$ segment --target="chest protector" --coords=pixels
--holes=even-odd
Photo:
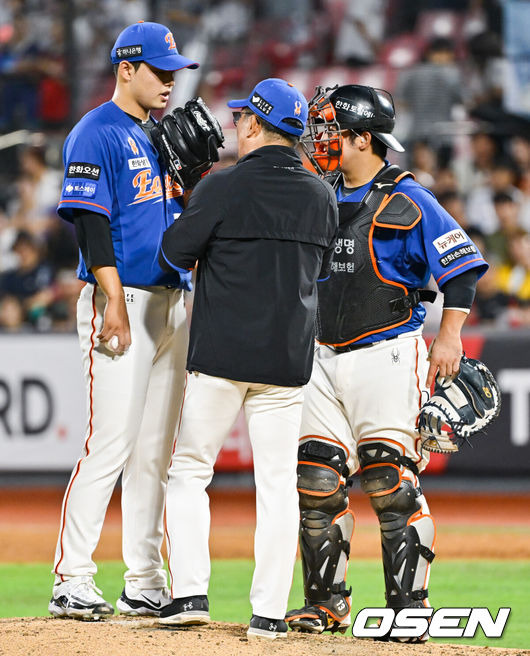
[[[330,280],[318,285],[319,302],[317,326],[317,336],[320,343],[335,346],[338,350],[351,348],[354,343],[368,336],[406,323],[412,317],[412,309],[422,300],[433,301],[437,293],[427,290],[409,289],[400,283],[385,279],[379,271],[373,244],[374,234],[379,239],[392,238],[397,230],[411,230],[421,219],[421,210],[403,193],[393,193],[398,181],[413,175],[393,165],[384,169],[375,177],[370,189],[360,203],[339,202],[339,220],[340,224]]]

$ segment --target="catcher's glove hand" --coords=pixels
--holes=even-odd
[[[450,377],[437,377],[433,396],[420,409],[418,425],[423,448],[429,451],[441,453],[452,453],[459,450],[459,444],[472,435],[482,430],[496,418],[500,412],[501,398],[498,386],[492,374],[482,362],[462,356],[459,373]]]
[[[200,97],[196,97],[185,104],[184,108],[178,107],[162,118],[152,131],[153,140],[165,167],[172,179],[177,181],[184,189],[192,188],[219,158],[218,149],[223,146],[224,137],[220,124]]]

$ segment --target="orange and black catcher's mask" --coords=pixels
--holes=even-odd
[[[343,137],[345,131],[350,130],[355,133],[368,131],[387,146],[398,152],[403,152],[404,148],[392,134],[395,123],[395,110],[391,94],[384,90],[361,85],[346,85],[329,88],[317,87],[315,95],[309,102],[309,112],[307,128],[301,140],[302,148],[318,174],[323,175],[341,168],[343,153]]]

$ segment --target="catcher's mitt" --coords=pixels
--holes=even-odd
[[[422,441],[422,448],[432,452],[445,453],[452,453],[459,450],[459,444],[475,433],[481,431],[497,417],[500,411],[501,397],[497,383],[488,368],[480,361],[462,356],[458,375],[450,377],[437,377],[433,396],[421,407],[418,419],[418,427]]]
[[[161,120],[152,130],[153,141],[168,172],[172,179],[177,181],[184,189],[191,189],[219,158],[218,149],[223,146],[224,137],[220,124],[200,97],[196,97],[185,104],[184,108],[178,107],[165,116]]]

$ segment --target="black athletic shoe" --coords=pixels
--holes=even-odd
[[[282,619],[276,619],[266,618],[261,616],[253,615],[250,622],[249,628],[246,635],[250,638],[259,637],[269,639],[283,638],[287,636],[287,632],[288,628],[286,622]]]
[[[174,626],[185,626],[206,624],[210,622],[209,607],[207,596],[201,595],[174,599],[160,611],[159,623],[163,625]]]

